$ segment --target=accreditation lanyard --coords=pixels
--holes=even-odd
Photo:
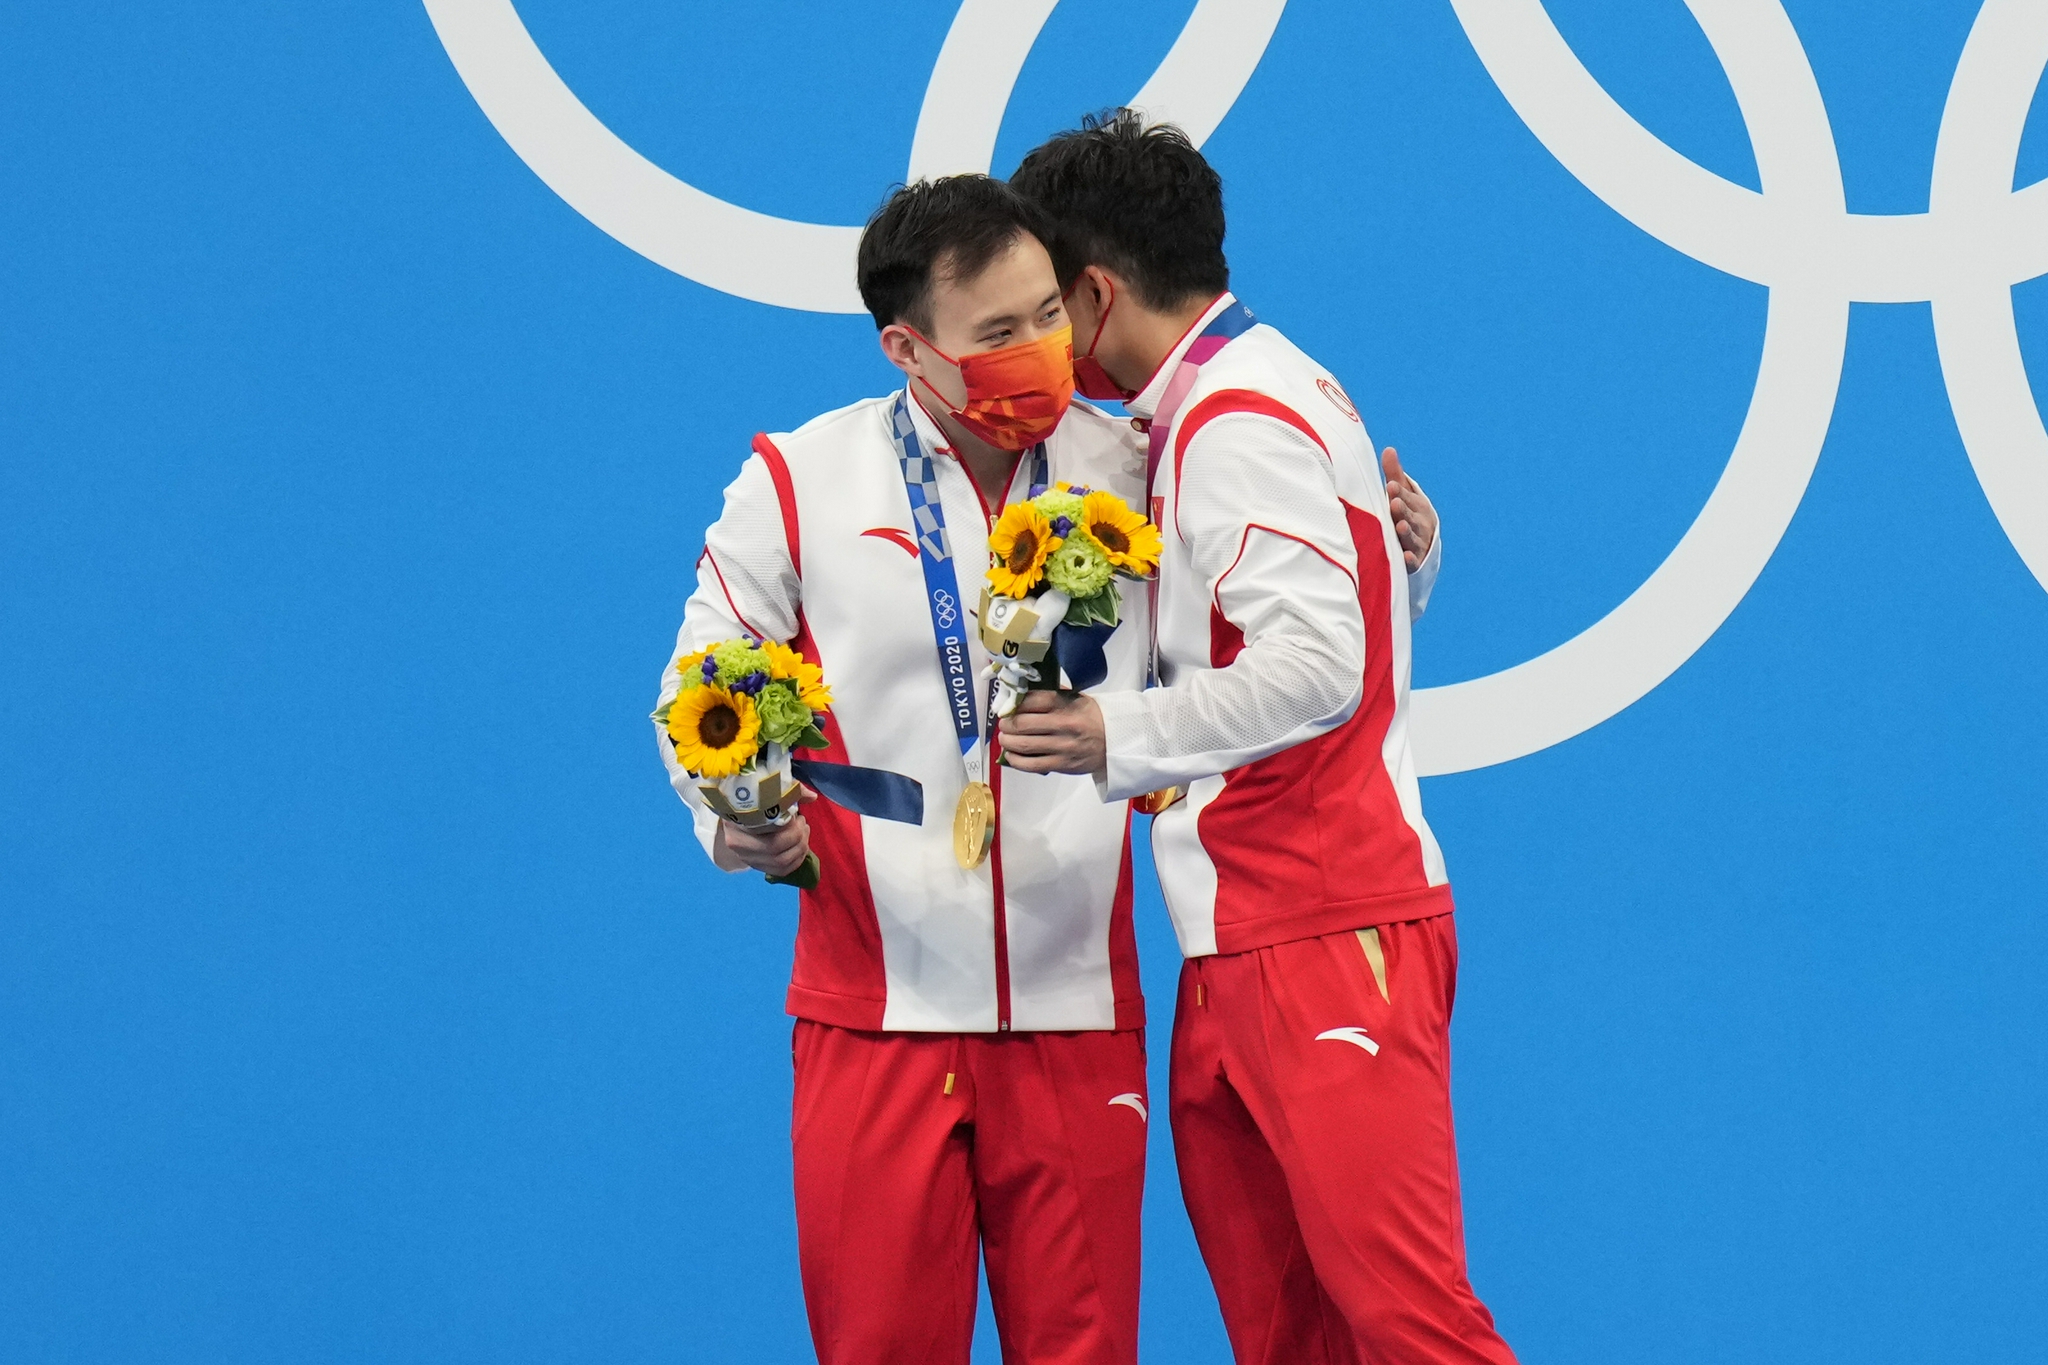
[[[1147,474],[1147,508],[1152,521],[1164,530],[1164,501],[1151,494],[1159,464],[1171,440],[1172,425],[1205,364],[1214,358],[1228,343],[1258,324],[1250,308],[1234,298],[1198,335],[1184,353],[1164,391],[1148,427]],[[1147,686],[1158,684],[1159,573],[1155,573],[1148,586],[1150,636]]]
[[[1229,342],[1258,324],[1256,317],[1246,305],[1233,298],[1227,307],[1210,322],[1188,347],[1165,388],[1148,428],[1147,489],[1148,501],[1160,461],[1171,438],[1171,426],[1179,410],[1198,378],[1201,368],[1218,354]]]
[[[934,459],[924,452],[912,419],[907,392],[899,392],[892,412],[892,430],[909,502],[938,658],[944,679],[947,703],[969,783],[986,782],[987,750],[973,685],[967,615],[958,583]],[[1048,478],[1046,449],[1042,442],[1031,450],[1033,489],[1038,490]]]

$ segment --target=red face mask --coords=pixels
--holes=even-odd
[[[955,358],[948,356],[913,329],[905,328],[944,361],[959,368],[966,391],[965,406],[956,410],[927,382],[919,380],[961,425],[988,444],[1002,450],[1023,451],[1045,439],[1058,424],[1071,402],[1074,384],[1070,326],[1035,341]]]
[[[1073,359],[1075,387],[1085,397],[1098,400],[1126,401],[1135,396],[1137,391],[1125,389],[1113,380],[1095,357],[1094,353],[1115,301],[1114,283],[1109,286],[1110,296],[1098,320],[1097,328],[1086,353]]]

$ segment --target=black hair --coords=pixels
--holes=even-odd
[[[936,275],[961,281],[974,278],[1022,235],[1041,237],[1038,214],[1024,198],[1003,182],[981,174],[961,174],[897,186],[868,220],[857,251],[858,289],[879,330],[903,321],[927,333],[931,330],[932,288]]]
[[[1222,293],[1228,286],[1222,181],[1179,127],[1163,123],[1149,125],[1130,108],[1085,117],[1079,129],[1058,134],[1026,156],[1009,182],[1044,215],[1042,236],[1064,289],[1090,264],[1106,267],[1127,280],[1143,305],[1162,312]]]

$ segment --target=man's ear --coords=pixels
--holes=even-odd
[[[1114,293],[1115,285],[1105,271],[1100,266],[1088,265],[1076,278],[1068,294],[1070,312],[1073,302],[1080,302],[1085,315],[1091,322],[1099,317]]]
[[[883,329],[878,338],[879,345],[885,356],[891,363],[908,375],[921,378],[923,367],[917,353],[917,342],[908,329],[899,324],[893,324]]]

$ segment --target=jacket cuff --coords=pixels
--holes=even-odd
[[[1408,574],[1408,581],[1411,621],[1418,618],[1425,612],[1441,567],[1443,540],[1442,527],[1440,522],[1429,550],[1421,564]]]
[[[1150,755],[1138,751],[1139,738],[1145,733],[1145,694],[1140,691],[1118,691],[1089,694],[1097,704],[1103,720],[1106,763],[1104,771],[1095,777],[1098,793],[1105,804],[1145,794],[1164,784],[1155,780],[1156,760]]]

